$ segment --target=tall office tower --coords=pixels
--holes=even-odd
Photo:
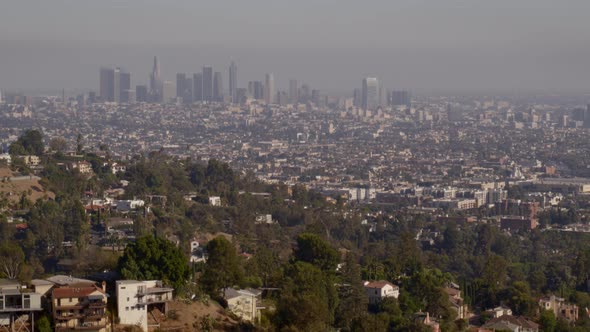
[[[238,102],[237,95],[237,65],[232,61],[229,68],[229,96],[231,97],[231,101],[232,103],[236,103]]]
[[[2,92],[0,89],[0,105],[3,101],[2,96]]]
[[[196,101],[203,101],[203,74],[201,73],[195,73],[193,76],[193,100]]]
[[[216,72],[214,73],[213,86],[213,100],[216,101],[223,101],[223,91],[222,76],[220,72]]]
[[[119,74],[119,68],[108,68],[102,67],[100,70],[100,95],[102,100],[108,102],[118,102],[120,98],[120,90],[119,85],[120,81]]]
[[[121,71],[119,73],[119,102],[126,103],[131,103],[129,91],[131,90],[131,75],[129,72]]]
[[[254,86],[255,82],[253,81],[249,81],[248,84],[247,91],[249,95],[253,97],[254,95]]]
[[[212,101],[213,99],[213,68],[211,67],[203,67],[202,72],[202,82],[203,100],[206,101]]]
[[[291,79],[289,82],[289,102],[294,104],[298,102],[299,98],[298,89],[298,84],[297,80]]]
[[[136,88],[136,94],[135,92],[137,102],[147,102],[149,94],[148,93],[148,89],[146,85],[137,85]]]
[[[268,104],[273,104],[274,102],[275,97],[274,82],[274,77],[272,73],[267,73],[265,76],[265,82],[264,99],[267,105]]]
[[[253,95],[254,99],[259,100],[263,100],[264,98],[264,93],[265,89],[264,84],[260,81],[255,81],[254,84],[254,91]]]
[[[408,107],[409,109],[411,106],[411,93],[408,91],[395,91],[395,90],[391,92],[391,100],[390,102],[392,106],[400,106],[404,105]]]
[[[176,89],[174,83],[171,81],[164,81],[162,84],[162,95],[161,102],[165,103],[169,103],[175,100],[176,93]]]
[[[154,56],[154,62],[152,72],[150,76],[150,90],[149,92],[153,100],[151,101],[160,102],[162,98],[162,81],[160,75],[160,69],[159,62],[157,56]]]
[[[177,73],[176,76],[176,96],[182,98],[184,98],[186,88],[185,83],[186,85],[186,74],[182,73]]]
[[[193,78],[189,77],[185,79],[184,86],[183,102],[187,104],[191,104],[194,100],[193,94],[194,92]]]
[[[362,97],[362,106],[364,110],[374,110],[377,108],[379,101],[379,83],[377,78],[363,78]]]

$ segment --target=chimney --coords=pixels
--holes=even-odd
[[[106,281],[102,281],[101,285],[102,287],[102,291],[106,293]]]

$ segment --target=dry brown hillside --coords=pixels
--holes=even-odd
[[[55,197],[54,193],[45,190],[39,182],[39,180],[32,176],[17,176],[7,168],[0,168],[0,195],[7,197],[12,202],[18,202],[23,192],[27,195],[28,199],[34,202],[44,197],[53,198]]]

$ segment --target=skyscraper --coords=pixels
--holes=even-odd
[[[100,70],[100,95],[102,100],[108,102],[118,102],[120,98],[120,94],[119,81],[120,80],[119,73],[120,72],[119,68],[111,68],[101,67]]]
[[[249,88],[252,87],[251,92],[252,95],[254,99],[258,100],[262,100],[264,97],[264,84],[260,81],[249,82]]]
[[[229,95],[231,98],[231,102],[233,103],[237,103],[237,65],[232,61],[229,68]]]
[[[213,87],[213,100],[216,101],[223,101],[223,91],[222,76],[220,72],[215,72],[214,74]]]
[[[203,67],[202,72],[202,82],[203,100],[206,101],[212,101],[213,99],[213,68],[211,67]]]
[[[274,102],[275,97],[274,82],[274,77],[272,73],[267,73],[265,76],[265,88],[264,99],[267,105],[268,104],[273,104]]]
[[[378,107],[379,99],[379,83],[377,78],[369,78],[371,77],[363,79],[362,94],[362,106],[364,110],[374,110]]]
[[[188,77],[185,81],[184,86],[185,92],[184,90],[183,98],[183,102],[187,104],[191,104],[194,100],[194,95],[193,97],[194,89],[193,79],[192,77]]]
[[[195,73],[193,76],[193,100],[196,101],[203,101],[203,74],[201,73]]]
[[[163,81],[162,84],[162,91],[161,102],[166,103],[174,102],[176,90],[174,83],[171,81]]]
[[[148,100],[149,92],[148,94],[148,89],[146,85],[137,85],[136,88],[136,92],[135,94],[137,103],[138,102],[147,102]]]
[[[408,108],[411,107],[411,93],[408,91],[395,91],[395,90],[391,92],[391,98],[390,102],[392,106],[399,106],[404,105],[408,107]]]
[[[130,98],[133,93],[132,94],[131,85],[131,73],[120,70],[119,75],[119,97],[118,102],[126,103],[130,103],[134,101]]]
[[[150,76],[150,90],[149,92],[152,97],[152,101],[160,102],[162,97],[162,81],[160,75],[160,69],[159,62],[157,56],[154,56],[154,62],[152,72]]]
[[[298,89],[298,84],[297,80],[291,79],[289,82],[289,102],[294,104],[298,102],[299,98]]]
[[[182,73],[177,73],[176,76],[176,96],[182,98],[184,97],[186,86],[185,88],[186,80],[186,74]]]

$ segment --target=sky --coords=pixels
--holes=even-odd
[[[350,92],[361,85],[362,77],[377,76],[386,88],[425,92],[483,92],[500,93],[537,92],[588,93],[590,89],[590,0],[315,0],[159,0],[1,0],[0,5],[0,90],[39,89],[98,90],[99,66],[119,66],[131,72],[133,85],[147,83],[154,55],[159,56],[163,78],[174,81],[176,72],[198,72],[202,66],[212,66],[223,73],[226,86],[229,63],[233,60],[238,64],[238,85],[244,88],[249,80],[264,80],[265,72],[273,72],[277,88],[286,89],[291,78],[328,92]]]

